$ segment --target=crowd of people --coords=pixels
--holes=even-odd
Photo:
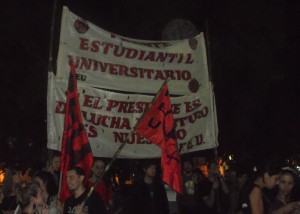
[[[0,188],[0,213],[11,214],[112,214],[241,214],[273,214],[300,213],[300,201],[299,176],[296,170],[269,160],[262,160],[257,164],[247,167],[232,166],[221,173],[218,162],[214,160],[207,162],[207,172],[203,172],[199,166],[189,159],[182,159],[183,194],[176,194],[175,200],[170,200],[167,190],[171,190],[161,180],[160,162],[156,160],[140,160],[141,174],[128,185],[121,177],[116,181],[112,173],[108,173],[102,176],[106,166],[106,160],[95,158],[90,177],[86,179],[83,169],[73,166],[68,169],[67,176],[67,186],[73,194],[62,203],[59,199],[60,167],[60,153],[53,151],[46,165],[40,169],[34,169],[21,170],[18,164],[7,166],[4,180]]]

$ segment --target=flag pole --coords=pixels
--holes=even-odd
[[[132,134],[134,131],[136,127],[144,117],[145,115],[150,109],[154,101],[158,96],[162,90],[165,85],[169,82],[170,78],[167,78],[164,82],[161,87],[158,91],[148,107],[143,113],[142,115],[135,124],[126,138],[121,144],[111,160],[107,165],[105,168],[105,169],[97,179],[93,186],[90,189],[88,193],[85,198],[80,205],[82,208],[86,202],[93,192],[94,190],[102,179],[106,172],[109,171],[109,170],[114,162],[117,158],[124,147],[129,138]]]

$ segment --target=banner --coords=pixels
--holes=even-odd
[[[125,37],[103,30],[92,23],[74,14],[64,7],[61,25],[61,32],[56,76],[49,77],[48,90],[48,142],[47,147],[51,149],[60,150],[63,126],[63,118],[65,110],[65,93],[71,64],[75,65],[76,75],[78,86],[80,107],[85,126],[94,156],[103,157],[112,157],[156,93],[166,79],[170,79],[168,85],[171,96],[172,110],[176,125],[176,134],[178,141],[178,149],[181,154],[218,147],[217,137],[218,133],[213,88],[209,80],[204,35],[202,33],[194,37],[183,40],[171,41],[153,41],[139,40]],[[160,157],[160,149],[134,133],[131,138],[119,156],[119,158],[151,158]]]
[[[112,157],[121,144],[132,129],[153,98],[155,96],[150,96],[133,94],[117,93],[94,88],[78,84],[79,102],[84,124],[94,156],[99,157]],[[214,101],[212,91],[212,87],[208,90],[187,96],[171,97],[172,111],[176,127],[176,134],[179,152],[182,154],[206,149],[215,148],[217,145],[217,130]],[[56,80],[53,74],[49,72],[48,97],[48,142],[47,147],[56,150],[60,150],[63,130],[63,123],[64,119],[67,85],[67,81],[61,80]],[[120,154],[118,158],[155,158],[160,157],[161,153],[160,148],[141,137],[137,134],[133,134],[129,141]]]
[[[67,80],[70,66],[73,62],[75,66],[77,76],[78,84],[115,90],[139,93],[150,93],[155,94],[157,90],[167,78],[171,79],[169,86],[170,94],[185,95],[202,92],[209,89],[209,81],[204,37],[203,33],[189,39],[174,41],[150,41],[131,39],[108,32],[96,26],[90,22],[70,12],[67,7],[64,6],[61,27],[60,43],[57,70],[57,79],[63,80]]]

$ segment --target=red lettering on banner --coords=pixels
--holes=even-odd
[[[164,73],[165,71],[166,78],[170,78],[171,80],[175,80],[176,79],[174,75],[174,71],[172,70],[165,70]]]
[[[84,95],[84,99],[83,106],[92,108],[97,109],[102,109],[103,107],[104,106],[100,105],[101,97],[96,97],[88,95]]]
[[[174,119],[177,125],[181,126],[181,127],[186,125],[187,121],[189,123],[195,123],[197,120],[207,116],[208,114],[208,107],[205,107],[201,110],[193,113],[193,114],[180,118],[178,118]]]
[[[118,106],[118,101],[116,100],[108,100],[108,104],[106,110],[106,111],[110,111],[114,108]]]
[[[90,41],[90,40],[86,38],[80,37],[79,40],[79,49],[85,51],[90,51],[96,53],[111,54],[116,57],[123,57],[129,59],[135,59],[143,61],[157,62],[178,63],[193,64],[192,53],[173,53],[157,51],[158,52],[152,51],[148,51],[140,50],[117,45],[106,42],[102,42],[98,40],[94,40]],[[158,43],[153,43],[156,44]]]
[[[79,49],[82,50],[88,50],[89,49],[88,44],[89,40],[85,38],[81,38],[80,36],[79,40],[80,39]]]
[[[100,68],[101,68],[101,72],[106,72],[107,68],[107,66],[108,68],[110,64],[106,63],[99,62]],[[96,64],[97,64],[97,63],[96,62]],[[95,71],[96,71],[96,70],[95,69]]]
[[[99,47],[101,43],[99,42],[101,41],[93,41],[91,44],[92,48],[91,46],[91,51],[94,52],[98,52],[99,51]]]
[[[187,55],[187,58],[185,64],[192,64],[193,63],[192,56],[189,52]]]
[[[179,152],[181,152],[186,151],[191,149],[195,146],[197,146],[201,145],[205,143],[203,140],[203,135],[201,134],[199,135],[198,135],[194,137],[187,142],[183,142],[178,144],[179,148]]]
[[[108,128],[121,129],[131,130],[130,122],[128,118],[105,115],[102,115],[84,111],[81,111],[83,116],[84,120],[96,126],[100,126]]]
[[[116,74],[114,75],[118,74],[117,70],[115,66],[116,65],[111,64],[110,67],[109,72],[110,70],[110,74]]]
[[[91,70],[91,66],[93,62],[92,60],[86,58],[82,58],[81,60],[82,62],[79,68],[81,69],[90,70]]]
[[[98,136],[98,134],[96,128],[93,126],[89,126],[88,133],[88,137],[90,137],[94,138]]]
[[[128,48],[128,50],[125,57],[131,59],[136,58],[138,54],[138,51],[135,49]]]
[[[170,58],[168,62],[171,63],[173,63],[174,59],[177,58],[178,54],[170,53],[169,54]]]
[[[74,57],[69,55],[68,60],[70,67],[73,63],[77,69],[85,70],[86,72],[91,71],[99,72],[104,73],[108,73],[112,75],[118,75],[127,77],[140,78],[154,79],[165,80],[169,78],[172,80],[183,80],[187,81],[191,79],[191,73],[186,70],[172,70],[168,69],[164,70],[160,70],[145,68],[129,67],[125,65],[118,64],[104,63],[100,61],[83,57]]]
[[[154,79],[157,80],[157,79],[164,80],[164,76],[161,71],[162,70],[157,70],[156,75]]]
[[[152,69],[144,69],[144,73],[146,73],[146,77],[149,79],[150,79],[152,75],[151,74],[155,71]]]
[[[185,102],[185,112],[187,113],[193,111],[201,106],[201,104],[200,99],[196,99],[196,100],[191,101],[193,102]]]
[[[84,124],[86,133],[87,133],[88,137],[89,137],[93,138],[98,136],[98,134],[96,128],[93,126],[89,126],[89,124]]]
[[[110,51],[108,50],[113,47],[113,44],[107,43],[102,43],[103,47],[103,53],[106,54]]]
[[[107,111],[114,111],[124,113],[140,113],[144,112],[144,111],[149,105],[149,103],[147,102],[131,102],[112,100],[108,100],[108,104],[106,110]]]
[[[115,46],[113,53],[114,56],[118,57],[122,57],[124,54],[126,50],[125,48],[119,46]]]
[[[180,108],[181,104],[180,103],[178,104],[172,104],[172,110],[173,116],[175,114],[179,114],[180,112]]]
[[[195,136],[196,141],[196,145],[200,145],[205,143],[203,140],[203,135],[201,134],[197,136]]]
[[[128,67],[123,65],[119,65],[119,73],[121,76],[125,76],[128,77],[129,76],[128,71]]]
[[[150,61],[155,61],[155,52],[151,52],[151,50],[146,57],[144,59],[145,61],[149,60]]]
[[[139,55],[138,60],[142,60],[144,58],[146,51],[141,50]]]
[[[126,142],[128,144],[151,144],[151,142],[147,140],[144,138],[143,138],[139,135],[135,133],[132,133],[130,137],[129,134],[130,133],[123,133],[117,132],[113,132],[114,138],[114,142],[117,142],[121,143],[125,141],[128,136],[128,138]]]
[[[178,129],[180,130],[176,130],[176,139],[183,140],[186,136],[187,133],[185,129]]]
[[[184,55],[181,53],[179,53],[179,58],[177,63],[181,63],[183,59]]]

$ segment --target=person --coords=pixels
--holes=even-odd
[[[47,166],[46,166],[45,170],[50,172],[53,176],[55,180],[58,189],[60,177],[60,172],[61,156],[60,152],[53,150],[52,152],[52,149],[50,155],[49,153],[49,158],[47,162]]]
[[[2,190],[2,186],[0,186],[0,214],[4,214],[4,212],[2,208],[2,204],[4,196]]]
[[[247,183],[243,191],[241,199],[241,211],[245,214],[261,214],[270,212],[270,198],[267,193],[267,190],[271,190],[276,186],[279,175],[281,170],[279,166],[275,161],[266,159],[268,160],[262,160],[258,165],[253,168],[253,172],[249,176]]]
[[[281,173],[279,179],[276,197],[274,201],[272,202],[271,206],[272,214],[280,214],[297,213],[295,212],[300,213],[300,201],[295,201],[295,198],[293,198],[293,192],[297,178],[297,172],[291,168],[285,168]]]
[[[58,212],[56,205],[57,199],[57,186],[55,181],[54,178],[50,172],[43,170],[37,170],[33,175],[33,180],[40,188],[42,192],[42,197],[43,195],[44,200],[49,208],[49,213],[52,214],[57,214]]]
[[[211,182],[205,177],[203,172],[198,168],[194,169],[192,174],[192,178],[194,185],[194,199],[196,202],[194,207],[187,212],[184,213],[194,214],[198,214],[200,210],[202,214],[207,214],[209,210],[209,206],[210,208],[214,202],[215,198],[215,196],[214,191],[213,191]]]
[[[196,206],[198,202],[196,200],[194,195],[195,193],[195,187],[193,179],[193,166],[191,161],[186,159],[183,162],[182,182],[183,186],[183,193],[182,195],[178,194],[176,199],[179,212],[183,214],[186,213],[190,213],[194,211]]]
[[[20,207],[20,211],[18,211],[22,214],[34,214],[38,213],[36,209],[37,206],[42,206],[41,214],[49,214],[49,210],[46,204],[42,195],[42,191],[41,190],[36,183],[32,183],[30,184],[26,182],[21,182],[23,183],[18,184],[16,189],[17,201],[17,202]]]
[[[118,172],[120,173],[115,172],[111,179],[113,195],[113,206],[111,210],[112,213],[115,214],[123,214],[124,212],[124,207],[126,203],[126,199],[128,194],[129,185],[126,185],[126,178],[122,171]]]
[[[239,204],[240,196],[241,198],[241,193],[246,183],[248,176],[247,170],[247,166],[243,165],[244,166],[238,166],[228,170],[229,175],[226,180],[229,188],[229,209],[228,214],[233,214],[237,213],[238,208]]]
[[[128,200],[124,209],[124,213],[133,214],[169,214],[169,210],[168,201],[165,188],[162,182],[158,181],[156,178],[157,167],[155,162],[150,160],[151,161],[146,161],[143,165],[143,170],[144,176],[139,180],[134,183],[130,191],[128,196]]]
[[[4,211],[13,213],[17,206],[16,193],[16,185],[20,183],[21,183],[21,170],[18,165],[11,165],[13,166],[9,166],[5,171],[5,176],[2,187],[4,198],[2,202],[2,208]]]
[[[95,193],[96,191],[100,196],[104,202],[107,210],[109,210],[112,208],[113,204],[113,200],[112,189],[108,182],[104,181],[103,177],[100,182],[97,185],[95,189]],[[87,184],[89,188],[93,187],[96,182],[105,170],[105,164],[103,160],[99,159],[95,160],[91,170],[92,172],[92,174],[87,183]]]
[[[218,163],[214,160],[208,163],[208,178],[210,185],[210,194],[205,198],[205,202],[208,208],[208,213],[214,214],[219,213],[227,213],[229,209],[229,190],[228,186],[225,181],[224,177],[221,175]]]
[[[63,214],[68,214],[72,213],[79,214],[86,214],[84,213],[93,214],[106,214],[107,212],[104,203],[101,198],[97,193],[93,191],[91,195],[88,198],[83,206],[81,204],[85,199],[89,191],[89,189],[85,188],[83,181],[85,176],[84,171],[82,168],[78,167],[71,167],[67,172],[67,184],[69,189],[73,192],[71,196],[65,200],[63,207]]]
[[[209,213],[212,208],[215,204],[216,194],[215,196],[216,189],[220,186],[217,180],[206,179],[203,173],[199,168],[192,169],[194,168],[191,161],[185,160],[183,163],[183,195],[177,195],[177,200],[179,212],[182,214],[193,214],[199,213],[200,209],[202,214]]]

